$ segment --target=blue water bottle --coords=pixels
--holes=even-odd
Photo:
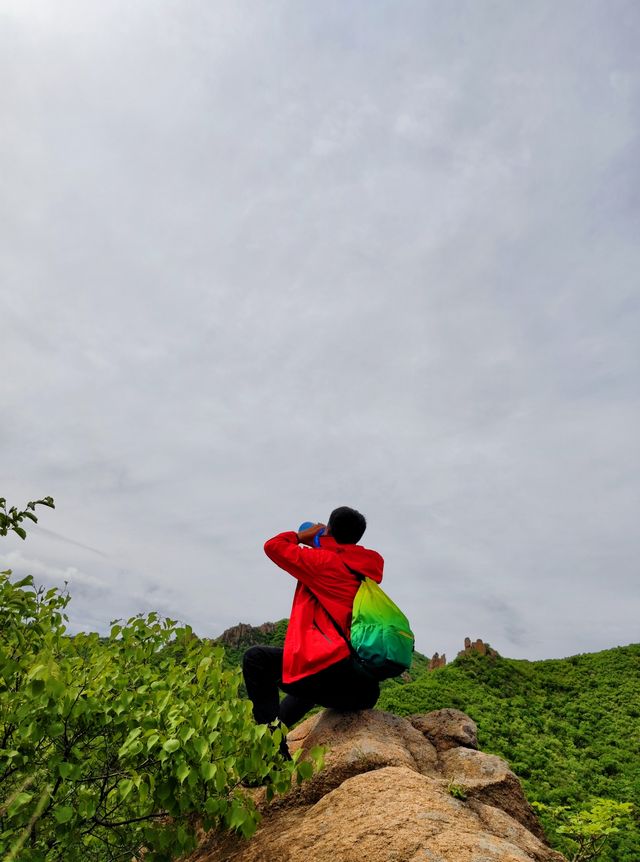
[[[324,534],[326,528],[323,528],[314,536],[313,543],[315,547],[320,547],[320,536]],[[303,531],[310,528],[314,526],[314,522],[306,521],[299,526],[298,531],[299,532]]]

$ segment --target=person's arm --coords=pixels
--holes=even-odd
[[[324,525],[315,525],[299,534],[294,531],[288,531],[277,535],[266,542],[264,548],[266,555],[281,568],[312,589],[319,573],[325,565],[331,562],[333,555],[329,552],[316,548],[309,550],[300,546],[299,541],[312,543],[313,537]]]
[[[314,546],[314,540],[317,534],[322,531],[326,534],[329,532],[325,524],[320,523],[316,523],[304,530],[299,531],[297,534],[299,543],[310,546]]]

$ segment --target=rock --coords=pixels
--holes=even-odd
[[[327,710],[306,720],[288,735],[290,748],[307,750],[319,743],[328,747],[323,772],[269,805],[261,795],[253,795],[264,816],[256,835],[249,841],[230,833],[210,833],[190,860],[194,862],[360,862],[488,862],[565,862],[562,856],[545,845],[544,836],[532,809],[528,806],[518,780],[501,759],[464,746],[475,744],[475,725],[467,716],[455,710],[443,710],[408,720],[376,710],[342,714]],[[449,789],[452,782],[462,785],[466,799],[454,798]]]
[[[314,802],[352,776],[388,766],[402,766],[414,771],[433,776],[438,775],[436,749],[406,719],[376,710],[347,713],[326,710],[316,715],[312,716],[290,732],[287,738],[289,748],[292,753],[301,747],[306,750],[318,745],[326,746],[325,766],[322,772],[303,784],[295,793],[297,805],[302,799],[306,802]]]
[[[458,652],[457,656],[458,658],[474,654],[486,655],[492,657],[497,657],[498,653],[488,644],[479,639],[472,642],[470,638],[466,636],[464,643],[464,649]]]
[[[435,670],[440,668],[445,667],[447,662],[445,653],[441,656],[436,652],[429,661],[428,668],[429,671]]]
[[[477,726],[474,721],[462,712],[455,709],[447,708],[421,715],[415,715],[408,718],[411,724],[433,743],[439,752],[445,751],[455,747],[461,746],[477,750]]]
[[[540,840],[528,829],[500,809],[490,804],[483,803],[476,799],[469,799],[468,805],[478,815],[486,830],[515,844],[526,852],[530,857],[538,862],[544,862],[548,859],[562,859],[562,855],[553,853],[543,841],[542,850]],[[548,857],[551,851],[552,856]]]
[[[506,762],[497,756],[470,749],[456,748],[443,753],[440,762],[443,775],[452,782],[463,787],[467,795],[500,809],[542,840],[546,838],[534,811],[527,801],[519,781]]]
[[[283,816],[267,817],[252,840],[248,842],[223,840],[217,847],[210,845],[206,854],[197,858],[201,862],[338,862],[438,862],[564,862],[561,856],[548,848],[505,815],[492,819],[484,810],[490,807],[475,801],[471,804],[456,800],[443,790],[441,782],[403,767],[386,767],[350,778],[314,805],[283,812]]]
[[[216,640],[228,646],[237,648],[249,646],[255,643],[260,643],[264,642],[266,636],[273,634],[277,627],[277,623],[266,622],[257,627],[244,623],[240,623],[224,631]]]

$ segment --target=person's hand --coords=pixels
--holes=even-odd
[[[312,547],[314,538],[320,530],[326,529],[326,524],[318,523],[302,531],[298,532],[298,542]]]

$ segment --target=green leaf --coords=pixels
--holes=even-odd
[[[118,790],[120,797],[123,801],[128,797],[132,790],[134,785],[132,779],[124,779],[119,782],[118,786]]]
[[[304,761],[298,762],[296,769],[299,775],[304,779],[309,779],[313,774],[313,764],[309,761]]]
[[[190,768],[187,764],[183,762],[178,767],[175,772],[176,776],[182,785],[188,776],[190,772]]]
[[[73,816],[73,808],[69,806],[63,806],[54,808],[54,816],[58,824],[63,824],[68,822]]]
[[[92,818],[96,811],[96,799],[89,796],[85,796],[78,799],[77,806],[77,811],[80,816],[84,818]]]
[[[210,750],[210,747],[206,740],[201,737],[194,740],[193,745],[197,753],[199,759],[202,760],[206,757]]]
[[[138,791],[138,796],[140,803],[144,804],[148,797],[149,791],[149,787],[146,781],[143,780],[140,784]]]
[[[212,815],[219,813],[221,805],[221,801],[210,796],[205,802],[204,807],[205,812]]]
[[[18,526],[14,526],[12,529],[21,539],[25,540],[26,538],[26,532],[23,528]]]
[[[174,737],[169,739],[165,742],[162,749],[168,753],[172,753],[180,748],[180,740]]]
[[[40,694],[44,691],[45,687],[45,683],[43,679],[33,679],[29,684],[29,689],[32,694],[36,696]]]
[[[149,751],[156,745],[160,738],[158,734],[156,733],[155,733],[151,735],[147,741],[147,751]]]
[[[126,754],[128,750],[134,741],[139,737],[142,732],[142,728],[136,727],[130,732],[125,741],[118,752],[118,756],[121,757]]]
[[[209,762],[205,762],[200,764],[200,773],[202,777],[206,782],[211,781],[214,777],[216,773],[216,767],[214,763]]]
[[[58,771],[60,775],[64,779],[75,778],[79,778],[80,769],[79,765],[68,762],[62,762],[58,764]]]
[[[195,728],[191,726],[192,727],[185,727],[180,731],[180,735],[183,743],[188,742],[195,733]]]
[[[33,585],[33,576],[29,575],[16,582],[13,587],[19,589],[25,586],[29,586]]]

